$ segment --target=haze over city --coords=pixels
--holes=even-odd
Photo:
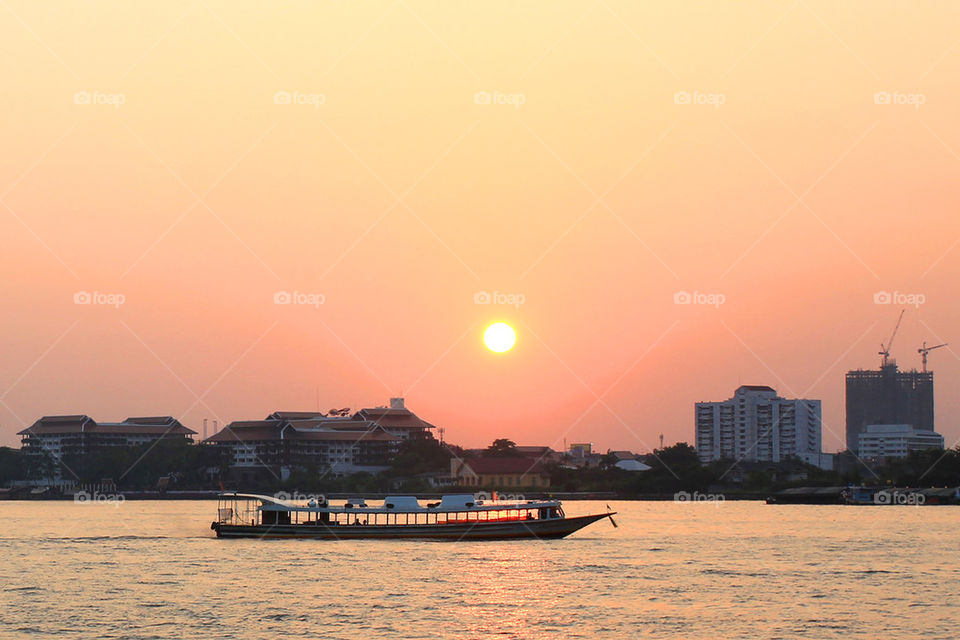
[[[958,6],[925,4],[904,6],[814,2],[717,5],[552,2],[550,12],[509,4],[452,7],[444,3],[293,3],[266,15],[255,5],[97,3],[63,21],[61,13],[34,3],[10,2],[0,26],[4,78],[0,191],[1,283],[0,445],[18,446],[17,432],[43,415],[81,413],[107,420],[133,415],[173,415],[196,430],[203,419],[258,419],[272,411],[378,405],[397,395],[463,446],[483,446],[500,437],[561,448],[563,439],[638,451],[693,438],[694,401],[726,399],[740,383],[771,385],[783,396],[822,399],[824,451],[844,448],[844,372],[876,367],[901,309],[907,309],[892,352],[902,369],[920,366],[920,343],[960,342],[956,275],[960,269],[960,168]],[[950,448],[960,439],[960,358],[952,346],[929,355],[936,378],[936,426]],[[483,329],[497,320],[516,328],[517,345],[501,354],[484,347]]]

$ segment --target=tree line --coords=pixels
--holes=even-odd
[[[725,460],[702,465],[694,448],[686,443],[679,443],[642,456],[648,471],[626,471],[615,466],[616,458],[605,455],[596,466],[576,467],[570,457],[541,464],[550,479],[550,491],[577,492],[612,492],[624,497],[672,494],[681,491],[710,491],[719,488],[735,491],[767,493],[794,486],[887,485],[905,487],[960,487],[960,448],[914,452],[907,457],[873,465],[864,462],[849,454],[837,454],[838,468],[829,472],[793,459],[774,465]],[[108,481],[125,490],[156,490],[162,477],[166,487],[188,490],[230,488],[229,464],[214,447],[198,446],[182,440],[164,440],[146,446],[105,448],[87,455],[68,457],[60,461],[29,456],[18,449],[0,447],[0,486],[9,486],[17,481],[47,478],[57,465],[64,480],[82,484]],[[432,492],[436,489],[420,474],[449,471],[451,458],[465,457],[464,449],[429,437],[404,441],[384,472],[339,475],[312,463],[294,469],[284,481],[270,473],[239,489],[268,491],[295,490],[315,492]],[[510,457],[521,455],[512,440],[500,437],[482,452],[483,456]]]

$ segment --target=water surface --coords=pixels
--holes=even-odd
[[[769,506],[753,502],[700,503],[613,502],[619,528],[602,521],[564,540],[484,542],[393,541],[217,540],[209,529],[217,504],[204,501],[128,501],[119,506],[65,502],[0,502],[0,638],[353,638],[685,638],[955,638],[960,636],[960,507]],[[606,502],[566,502],[568,516],[604,511]]]

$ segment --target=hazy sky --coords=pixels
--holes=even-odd
[[[936,377],[937,425],[951,447],[960,437],[960,299],[960,193],[960,4],[941,2],[414,2],[4,2],[0,3],[0,266],[0,444],[17,445],[16,432],[43,414],[86,413],[99,420],[169,413],[199,431],[202,419],[258,419],[277,409],[304,410],[320,408],[381,404],[401,392],[419,415],[447,429],[447,440],[475,447],[504,435],[526,445],[589,441],[601,448],[647,450],[658,442],[693,441],[693,402],[728,398],[739,383],[770,384],[785,396],[823,399],[825,451],[842,447],[844,371],[875,366],[901,307],[908,309],[892,352],[904,367],[918,367],[921,341],[956,343],[929,355]],[[503,355],[482,345],[483,328],[498,319],[517,327],[517,347]],[[876,292],[898,293],[900,304],[875,304]],[[297,293],[290,304],[275,304],[276,292]],[[499,293],[487,304],[476,304],[477,292]],[[692,304],[675,304],[677,292],[690,292]]]

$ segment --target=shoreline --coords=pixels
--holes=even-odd
[[[683,502],[688,500],[677,500],[677,493],[655,493],[624,496],[611,492],[532,492],[520,494],[526,499],[554,498],[565,501],[609,500],[626,501],[676,501]],[[125,491],[115,490],[100,492],[100,495],[123,496],[123,500],[215,500],[223,492],[218,490],[174,491],[159,492],[155,491]],[[368,500],[381,500],[389,496],[408,495],[401,492],[385,493],[355,492],[332,492],[323,494],[327,499],[338,500],[353,498]],[[0,502],[31,501],[75,501],[74,493],[57,493],[53,495],[24,495],[0,497]],[[763,501],[771,494],[767,493],[746,492],[748,493],[724,494],[721,500],[746,501]],[[434,500],[454,492],[423,493],[419,492],[413,494],[420,500]],[[295,492],[305,497],[319,494],[304,492]],[[480,493],[484,491],[470,491],[462,490],[458,493]]]

